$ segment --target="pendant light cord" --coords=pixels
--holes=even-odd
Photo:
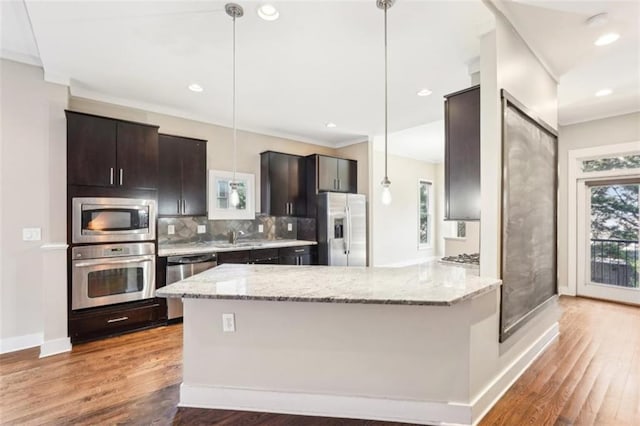
[[[387,65],[388,61],[387,56],[387,13],[388,5],[386,2],[384,5],[384,41],[385,53],[384,57],[385,65],[385,113],[384,111],[385,119],[385,181],[388,181],[387,164],[387,150],[388,128],[388,87],[387,89],[388,81],[388,74]]]
[[[232,83],[233,89],[233,127],[233,142],[234,146],[233,157],[233,181],[235,184],[236,178],[236,169],[237,155],[236,114],[236,17],[234,14],[233,19],[233,85]]]

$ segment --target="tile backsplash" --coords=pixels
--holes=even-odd
[[[158,241],[159,245],[185,243],[203,241],[227,241],[229,230],[238,231],[238,240],[262,240],[293,239],[316,240],[315,219],[310,218],[278,217],[258,214],[254,220],[209,220],[204,216],[192,217],[158,218]],[[175,233],[171,235],[167,234],[169,225],[173,225]],[[199,225],[205,225],[205,233],[197,232]],[[258,232],[261,224],[263,228],[262,232]]]

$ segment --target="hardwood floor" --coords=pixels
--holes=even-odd
[[[0,424],[158,424],[281,425],[398,425],[394,423],[213,410],[177,408],[181,370],[182,325],[174,325],[75,346],[72,352],[38,360],[39,349],[31,349],[0,356]],[[512,387],[482,421],[482,425],[640,425],[640,308],[578,298],[561,298],[560,303],[564,310],[560,325],[561,335]]]

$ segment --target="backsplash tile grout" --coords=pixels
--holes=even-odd
[[[238,240],[266,240],[289,239],[316,240],[315,219],[309,218],[280,217],[257,214],[255,220],[210,220],[205,216],[165,218],[158,218],[158,245],[179,244],[202,241],[227,241],[230,229],[238,232]],[[198,225],[203,225],[207,228],[205,233],[197,234]],[[172,236],[168,234],[168,225],[173,225],[176,231]],[[259,225],[263,225],[263,232],[258,232]],[[291,231],[287,229],[291,224]]]

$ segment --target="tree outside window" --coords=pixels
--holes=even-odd
[[[432,221],[430,212],[431,196],[432,183],[421,179],[419,182],[419,208],[419,247],[428,247],[431,243],[431,221]]]

